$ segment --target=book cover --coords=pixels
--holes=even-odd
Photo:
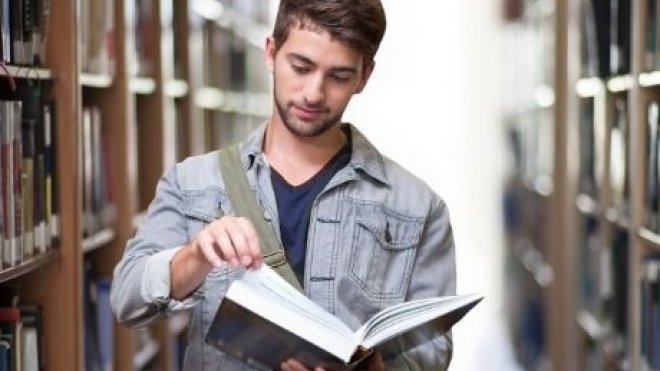
[[[431,298],[402,303],[385,309],[372,317],[359,329],[352,330],[338,318],[327,312],[292,287],[270,268],[264,265],[260,270],[246,272],[241,279],[233,282],[220,304],[206,337],[208,343],[256,368],[267,370],[278,368],[283,361],[292,358],[310,367],[321,366],[329,370],[351,370],[368,357],[372,349],[379,349],[384,357],[391,356],[386,350],[404,351],[403,342],[393,345],[401,338],[415,331],[431,328],[438,330],[430,332],[436,336],[447,331],[483,298],[477,294]]]

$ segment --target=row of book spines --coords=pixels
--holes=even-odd
[[[42,313],[40,308],[35,306],[25,306],[23,307],[0,307],[0,371],[39,371],[43,369],[43,358],[41,342],[42,330]]]
[[[2,62],[18,65],[40,65],[43,61],[44,48],[50,11],[50,0],[0,0],[0,58]]]
[[[615,97],[614,121],[609,128],[609,143],[604,143],[604,134],[601,129],[595,126],[593,106],[582,108],[580,123],[580,167],[578,183],[579,192],[587,194],[597,200],[600,187],[600,183],[598,167],[605,163],[602,157],[606,153],[604,146],[609,146],[609,177],[607,181],[611,191],[611,206],[621,214],[625,216],[629,215],[629,191],[630,187],[629,180],[628,153],[629,127],[628,102],[624,97]]]
[[[659,70],[660,68],[660,3],[656,0],[647,0],[646,20],[645,39],[645,59],[644,64],[646,69],[650,71]]]
[[[114,332],[113,327],[114,321],[110,304],[110,295],[111,279],[106,277],[95,277],[92,271],[91,265],[87,264],[85,268],[84,287],[84,328],[85,366],[86,370],[113,370],[114,348]]]
[[[54,117],[52,103],[37,103],[35,109],[34,102],[24,96],[22,101],[0,101],[0,139],[2,146],[0,166],[1,174],[2,211],[0,220],[2,224],[2,259],[4,268],[18,265],[25,259],[45,252],[59,242],[59,230],[57,198],[55,194],[56,181],[55,176],[55,142],[53,137]]]
[[[656,232],[660,230],[660,156],[660,102],[656,101],[649,102],[647,110],[646,163],[646,190],[645,203],[647,228]]]
[[[600,233],[597,220],[590,216],[585,216],[583,220],[580,242],[580,255],[581,295],[583,308],[594,315],[598,320],[606,334],[610,334],[609,340],[614,344],[626,344],[620,339],[625,339],[626,335],[628,312],[627,300],[628,286],[627,262],[628,256],[628,234],[623,231],[616,231],[610,244],[604,247],[598,233]],[[613,353],[622,355],[626,351],[622,348],[613,349]]]
[[[108,227],[115,221],[116,213],[112,189],[111,168],[111,162],[109,137],[103,134],[102,110],[96,106],[88,106],[83,109],[82,122],[82,164],[83,186],[83,236],[90,236],[98,231]]]
[[[641,287],[641,301],[642,305],[641,322],[641,353],[642,363],[649,370],[660,370],[660,256],[644,260]]]
[[[116,51],[114,1],[110,0],[82,1],[81,6],[81,20],[84,30],[81,35],[82,61],[82,72],[113,75],[115,70]],[[132,27],[135,33],[134,47],[129,64],[130,75],[148,77],[153,75],[154,62],[156,57],[156,42],[155,33],[152,27],[156,14],[153,0],[143,0],[135,2],[133,11],[135,16]]]
[[[629,73],[631,65],[632,26],[631,17],[631,2],[627,0],[584,0],[582,9],[584,26],[583,47],[588,49],[586,56],[587,60],[583,61],[586,68],[583,72],[583,76],[593,76],[597,75],[603,77]]]

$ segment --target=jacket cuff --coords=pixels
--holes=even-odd
[[[150,256],[145,263],[142,276],[141,289],[141,297],[145,302],[157,305],[160,309],[169,312],[175,312],[192,308],[195,304],[196,300],[192,294],[183,300],[175,300],[170,297],[171,287],[171,272],[170,265],[174,256],[183,246],[175,248],[169,249],[158,252]]]

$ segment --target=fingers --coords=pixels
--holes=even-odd
[[[287,360],[281,364],[281,367],[282,371],[308,371],[310,370],[294,359],[289,359]],[[314,370],[318,371],[318,369]]]
[[[236,267],[240,266],[248,268],[258,268],[261,264],[262,260],[262,256],[256,231],[250,221],[244,218],[225,216],[209,225],[199,233],[196,239],[196,245],[204,259],[210,263],[213,267],[218,267],[224,262]]]

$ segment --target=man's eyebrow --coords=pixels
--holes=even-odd
[[[315,64],[312,60],[308,58],[303,55],[296,53],[292,52],[287,54],[288,59],[294,59],[309,65],[315,65]]]
[[[308,65],[315,66],[317,65],[312,60],[305,56],[294,52],[291,52],[287,54],[288,59],[296,60]],[[337,66],[330,69],[332,73],[350,73],[357,74],[357,68],[346,66]]]

